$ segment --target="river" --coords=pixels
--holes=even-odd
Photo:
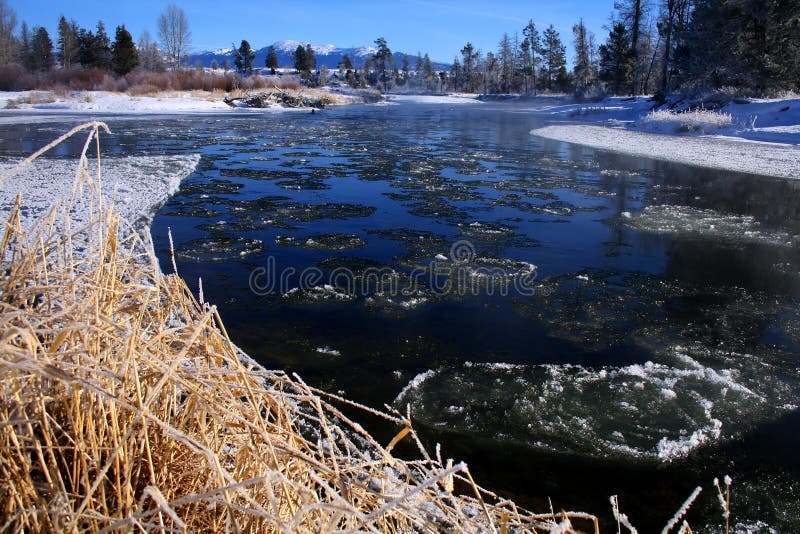
[[[529,130],[547,124],[547,118],[520,104],[404,104],[347,106],[314,113],[128,117],[105,117],[114,134],[102,140],[107,155],[202,154],[198,169],[156,216],[151,230],[162,268],[172,271],[166,229],[171,228],[179,274],[196,290],[201,277],[205,299],[218,305],[232,339],[263,365],[299,373],[308,383],[368,405],[408,409],[427,443],[442,443],[444,455],[466,460],[483,484],[538,509],[580,509],[609,518],[608,497],[615,493],[634,524],[647,531],[662,526],[697,484],[706,488],[690,516],[693,525],[722,524],[711,479],[733,477],[733,521],[752,525],[760,520],[782,531],[800,529],[800,415],[798,411],[800,335],[800,182],[720,172],[602,152],[530,137]],[[35,125],[1,124],[0,156],[18,156],[34,150],[80,119],[64,116]],[[364,425],[389,439],[393,432],[368,419]],[[64,158],[78,149],[78,141],[59,150]]]

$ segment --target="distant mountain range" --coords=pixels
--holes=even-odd
[[[367,58],[375,53],[376,48],[367,46],[361,47],[341,48],[331,44],[325,45],[319,45],[311,44],[317,61],[317,68],[324,66],[336,70],[346,54],[350,58],[355,67],[361,67]],[[195,65],[198,61],[205,67],[210,67],[214,60],[222,67],[223,61],[227,60],[231,68],[234,68],[233,48],[224,48],[212,51],[203,51],[189,56],[189,65]],[[285,40],[273,43],[278,59],[278,63],[280,67],[292,68],[294,64],[293,54],[299,45],[308,46],[309,42],[290,40]],[[402,66],[403,58],[408,56],[411,71],[416,69],[417,55],[400,52],[392,52],[399,70]],[[268,46],[255,50],[256,55],[253,66],[258,69],[264,68],[267,54]],[[449,65],[438,62],[432,62],[433,68],[439,70],[449,69]]]

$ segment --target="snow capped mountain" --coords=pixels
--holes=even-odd
[[[320,45],[298,40],[282,40],[272,44],[278,57],[278,64],[282,67],[292,67],[294,63],[293,55],[298,46],[305,47],[310,44],[315,54],[318,69],[324,65],[330,69],[336,69],[346,54],[357,68],[361,66],[367,58],[371,56],[378,50],[374,47],[368,46],[341,48],[331,44]],[[227,47],[212,51],[202,51],[190,56],[189,64],[193,65],[199,63],[208,68],[214,62],[221,66],[227,60],[229,67],[233,67],[233,48]],[[264,68],[268,47],[264,47],[254,51],[256,55],[253,65],[257,68]],[[394,56],[399,68],[401,65],[404,57],[408,57],[411,69],[416,69],[416,55],[405,54],[401,52],[395,52]],[[444,69],[449,67],[440,63],[433,63],[435,69]]]
[[[298,46],[306,47],[310,44],[316,55],[329,55],[339,50],[334,44],[320,45],[316,45],[306,41],[284,40],[276,42],[272,45],[276,50],[290,53],[294,53]]]
[[[357,49],[353,49],[355,57],[364,57],[373,55],[377,52],[377,48],[368,46],[365,46]]]

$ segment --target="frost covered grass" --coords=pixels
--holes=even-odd
[[[652,111],[643,117],[640,122],[643,127],[647,129],[677,132],[695,132],[706,133],[733,126],[733,118],[731,114],[716,111],[700,109],[690,111],[676,112],[669,110],[660,110]]]

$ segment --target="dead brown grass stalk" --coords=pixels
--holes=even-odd
[[[385,447],[337,408],[340,401],[310,387],[299,378],[260,367],[238,350],[228,337],[215,307],[197,301],[180,277],[163,274],[142,238],[124,227],[112,208],[105,208],[99,195],[100,159],[90,173],[86,153],[104,125],[93,122],[80,162],[77,180],[84,182],[83,194],[96,198],[94,224],[59,235],[53,230],[55,217],[69,218],[69,209],[53,210],[30,234],[21,230],[18,200],[2,234],[0,293],[0,530],[19,532],[83,531],[372,532],[444,531],[525,532],[549,531],[556,521],[552,514],[531,514],[475,485],[466,465],[434,459],[422,449],[420,461],[397,459],[391,451],[400,439],[420,443],[406,414],[371,411],[398,425],[398,437]],[[595,518],[576,513],[569,518],[596,529]],[[453,492],[453,478],[472,488],[466,495]]]

